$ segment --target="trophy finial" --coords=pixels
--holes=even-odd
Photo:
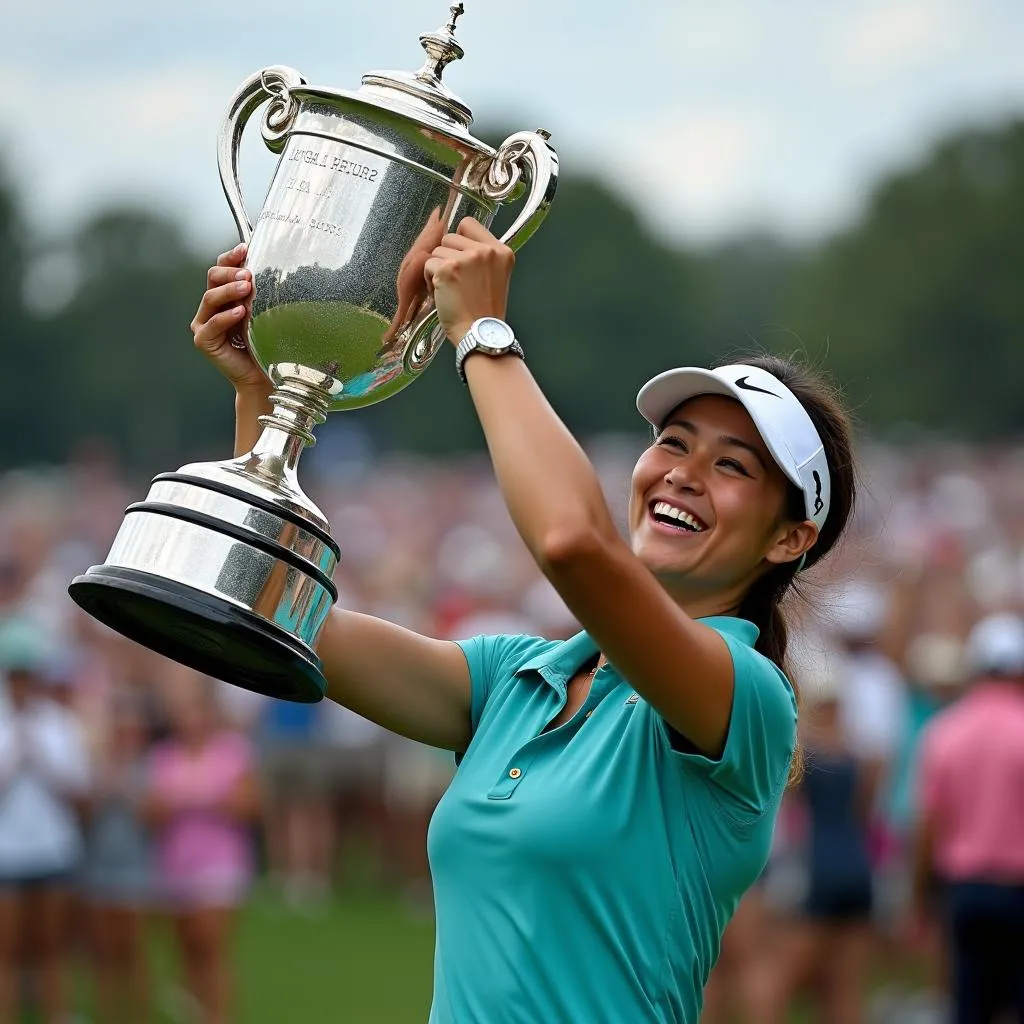
[[[452,16],[450,21],[446,27],[448,32],[454,34],[457,19],[465,12],[464,4],[460,2],[458,4],[454,5],[449,8]]]
[[[417,79],[435,85],[440,83],[442,72],[449,63],[464,56],[464,50],[455,37],[454,32],[457,20],[465,11],[463,3],[459,2],[449,8],[451,15],[449,22],[444,26],[431,33],[426,33],[420,36],[420,42],[427,54],[427,58],[424,64],[416,74]]]

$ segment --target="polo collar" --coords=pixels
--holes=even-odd
[[[599,652],[598,646],[585,630],[572,637],[547,649],[529,660],[515,670],[515,675],[519,676],[529,672],[538,672],[550,685],[563,692],[568,682],[585,662]],[[753,647],[759,635],[758,627],[748,620],[732,616],[710,616],[697,620],[723,633],[727,633],[748,646]]]
[[[572,637],[545,650],[516,669],[514,674],[518,676],[533,671],[538,672],[543,678],[557,687],[563,688],[584,662],[598,653],[598,646],[586,631],[581,631]]]

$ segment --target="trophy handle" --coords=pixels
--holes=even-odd
[[[539,130],[535,132],[524,131],[509,136],[498,149],[483,174],[481,192],[490,201],[500,203],[517,198],[522,194],[524,177],[530,189],[523,207],[516,219],[499,240],[514,250],[521,248],[540,226],[547,214],[556,191],[559,167],[557,154],[548,142],[549,133]],[[406,373],[417,373],[423,370],[431,361],[443,342],[444,336],[439,327],[436,309],[432,309],[416,324],[404,356]]]
[[[298,103],[291,93],[292,89],[305,85],[305,79],[295,70],[286,66],[269,66],[247,78],[233,96],[229,110],[220,128],[217,155],[222,186],[242,242],[248,244],[252,235],[252,225],[246,211],[238,177],[238,159],[241,140],[247,122],[260,105],[269,100],[262,127],[262,135],[267,148],[278,154],[283,148],[287,135],[298,109]]]
[[[549,133],[543,130],[532,132],[524,131],[509,136],[498,149],[487,170],[483,190],[488,199],[501,203],[518,193],[521,180],[525,177],[529,184],[529,192],[523,207],[516,219],[499,241],[516,251],[527,242],[546,217],[556,190],[558,178],[558,156],[548,142]]]

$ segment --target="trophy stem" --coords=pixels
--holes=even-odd
[[[294,367],[299,372],[289,373],[278,367],[273,375],[278,384],[269,397],[274,409],[273,413],[258,417],[263,430],[251,452],[243,458],[245,472],[272,482],[294,482],[298,462],[303,449],[316,443],[312,428],[325,421],[331,397],[331,393],[302,368]]]

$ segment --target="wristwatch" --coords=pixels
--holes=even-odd
[[[474,352],[479,352],[495,357],[513,354],[525,360],[525,354],[511,327],[502,320],[494,317],[484,317],[473,322],[463,338],[456,347],[456,370],[463,384],[467,383],[464,371],[464,362],[468,355]]]

